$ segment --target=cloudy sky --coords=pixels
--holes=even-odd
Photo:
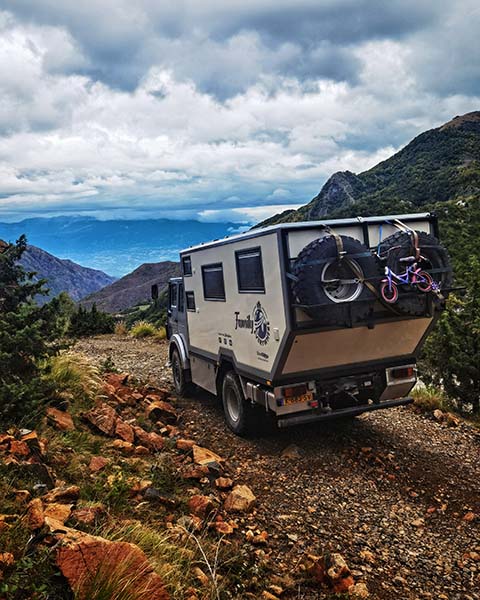
[[[480,109],[480,4],[473,0],[223,0],[0,0],[0,220],[17,220],[32,215],[87,214],[103,218],[149,217],[198,218],[205,220],[255,220],[310,200],[333,171],[349,169],[357,173],[388,157],[418,133],[468,111]]]

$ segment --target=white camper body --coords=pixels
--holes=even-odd
[[[432,300],[425,297],[425,310],[418,316],[400,314],[377,299],[373,300],[367,316],[341,325],[327,324],[316,318],[292,293],[293,267],[303,255],[302,251],[326,236],[334,236],[336,240],[351,238],[363,243],[367,249],[376,249],[386,238],[395,234],[401,227],[438,236],[436,218],[429,213],[421,214],[285,224],[255,230],[186,249],[180,253],[183,269],[183,277],[170,280],[168,334],[175,381],[180,392],[190,382],[218,396],[241,393],[247,406],[260,406],[277,417],[280,426],[408,403],[412,400],[406,397],[416,380],[414,365],[421,345],[432,325],[436,312]],[[224,377],[230,372],[230,389],[235,379],[237,390],[224,390]],[[338,304],[343,302],[342,296],[328,295],[327,300]],[[356,282],[360,288],[374,284]]]

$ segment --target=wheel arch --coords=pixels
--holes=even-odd
[[[190,363],[188,351],[188,347],[185,340],[183,335],[179,334],[175,334],[170,338],[169,351],[169,360],[171,361],[174,350],[177,350],[179,354],[183,369],[190,371]]]

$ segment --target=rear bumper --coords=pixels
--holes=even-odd
[[[363,413],[383,409],[407,405],[413,403],[413,398],[409,397],[394,399],[372,404],[335,410],[329,413],[317,414],[300,414],[278,419],[277,423],[279,428],[285,428],[291,426],[338,418],[346,416],[352,416],[359,415]]]

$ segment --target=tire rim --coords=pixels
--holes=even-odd
[[[240,417],[240,400],[234,389],[230,387],[226,391],[226,407],[229,415],[232,421],[237,422]]]
[[[180,386],[180,369],[179,362],[176,355],[175,354],[173,361],[173,374],[175,385],[178,389]]]
[[[343,259],[341,262],[336,259],[326,263],[322,271],[321,278],[325,294],[329,300],[335,303],[341,303],[354,301],[359,297],[363,289],[363,284],[355,277],[354,272],[364,273],[360,266],[356,261]],[[353,265],[352,269],[347,263]]]

